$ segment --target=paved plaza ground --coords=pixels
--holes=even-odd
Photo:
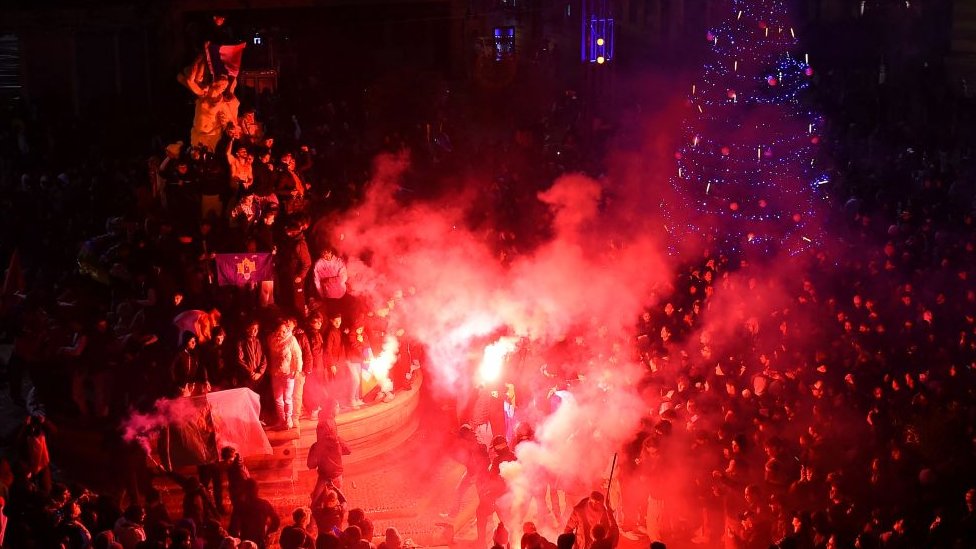
[[[348,500],[348,508],[362,508],[374,524],[377,544],[388,526],[397,527],[403,539],[418,547],[455,547],[461,549],[475,549],[476,530],[474,514],[478,493],[470,487],[465,494],[461,511],[455,516],[446,516],[464,467],[446,450],[456,435],[456,415],[452,407],[435,402],[419,391],[414,423],[403,423],[403,437],[398,433],[363,442],[346,458],[343,491]],[[261,496],[271,501],[285,525],[290,522],[291,513],[296,507],[309,505],[309,497],[316,479],[316,473],[305,466],[308,447],[313,442],[316,422],[304,419],[295,430],[267,433],[276,453],[272,456],[256,456],[247,460],[253,476],[259,481]],[[114,472],[107,454],[112,450],[113,427],[84,422],[72,417],[54,418],[59,430],[51,442],[58,476],[80,481],[97,489],[112,485]],[[13,404],[6,390],[0,396],[0,431],[9,442],[26,410]],[[158,476],[153,482],[161,491],[172,516],[179,516],[182,496],[180,488],[165,476]],[[547,519],[540,519],[535,506],[527,518],[536,522],[546,537],[554,541],[560,527],[545,509]],[[620,549],[634,549],[647,546],[647,540],[622,538]],[[513,534],[513,547],[517,547],[518,525],[508,525]],[[561,499],[565,517],[568,507],[564,494]],[[225,527],[230,517],[224,517]]]

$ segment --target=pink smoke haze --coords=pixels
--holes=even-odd
[[[389,377],[389,371],[395,363],[398,357],[399,345],[398,339],[392,335],[385,336],[380,354],[371,361],[369,367],[369,373],[377,378],[381,391],[388,392],[393,390],[393,384]]]
[[[482,360],[478,370],[478,377],[482,382],[489,383],[495,382],[500,378],[506,357],[516,350],[518,339],[513,337],[503,337],[484,348]]]
[[[142,448],[148,458],[158,463],[153,456],[151,441],[160,430],[170,424],[194,420],[199,416],[199,409],[192,404],[188,398],[180,398],[176,399],[159,399],[154,405],[152,411],[148,413],[133,412],[122,422],[121,427],[123,440],[136,443]]]
[[[554,238],[531,254],[517,257],[508,267],[499,263],[484,236],[464,228],[465,209],[480,205],[464,203],[464,199],[403,207],[394,200],[399,176],[409,166],[403,154],[378,157],[364,203],[336,222],[328,238],[349,259],[350,285],[353,291],[366,296],[376,309],[390,306],[388,334],[403,328],[427,346],[437,386],[447,395],[470,383],[472,366],[468,347],[473,340],[501,332],[545,343],[557,341],[579,326],[604,327],[627,340],[633,320],[651,288],[671,275],[661,250],[649,237],[637,237],[628,242],[614,240],[602,225],[598,209],[602,187],[595,181],[580,175],[564,176],[538,196],[554,212]]]
[[[695,212],[673,210],[665,216],[659,206],[675,199],[668,178],[674,170],[674,143],[661,137],[677,126],[683,111],[665,98],[660,103],[661,113],[633,117],[644,147],[637,151],[614,151],[607,177],[595,179],[578,174],[563,175],[535,197],[549,212],[548,239],[530,250],[501,261],[493,246],[497,233],[469,229],[466,214],[485,208],[467,191],[433,201],[401,204],[395,196],[410,159],[402,154],[377,157],[363,203],[332,223],[326,236],[348,260],[351,291],[365,297],[375,311],[389,316],[388,334],[403,330],[426,347],[429,379],[439,399],[466,399],[487,354],[493,355],[502,381],[535,376],[532,394],[515,394],[519,420],[533,425],[535,438],[516,447],[519,461],[501,466],[510,490],[500,503],[515,534],[523,519],[538,520],[547,510],[532,498],[553,481],[561,488],[563,513],[592,490],[606,491],[613,456],[637,433],[642,417],[659,423],[661,411],[676,406],[670,401],[683,360],[693,365],[708,357],[731,357],[743,349],[742,333],[750,334],[771,367],[795,367],[776,345],[803,348],[811,319],[798,309],[791,294],[804,272],[785,260],[731,275],[720,272],[707,301],[695,329],[679,344],[669,343],[668,357],[655,357],[657,389],[637,393],[637,383],[648,367],[635,354],[635,323],[645,307],[662,308],[671,297],[676,267],[683,262],[704,263],[701,250],[685,249],[685,257],[670,257],[669,252],[683,243],[668,241],[666,226],[685,223]],[[662,456],[670,465],[666,474],[655,481],[658,492],[667,494],[670,510],[693,521],[702,509],[691,491],[695,478],[712,472],[701,455],[672,455],[662,446]],[[696,426],[675,425],[672,448],[689,448],[693,429],[716,429],[729,410],[701,409],[693,420]],[[574,372],[580,381],[562,389],[558,378],[539,376],[539,372]],[[537,410],[527,402],[559,400],[554,410]],[[519,358],[522,346],[533,350],[535,360]],[[546,355],[545,349],[563,348],[558,357]],[[536,523],[549,536],[559,530]],[[616,486],[610,492],[611,502],[619,499]]]
[[[199,416],[199,409],[192,404],[190,399],[184,398],[176,399],[160,399],[154,404],[152,412],[144,414],[136,412],[132,413],[122,424],[123,440],[132,441],[137,437],[156,431],[169,424],[194,419]]]
[[[577,174],[564,175],[537,196],[552,214],[551,238],[532,251],[514,257],[508,265],[498,260],[491,246],[492,238],[465,227],[465,213],[472,208],[483,208],[465,194],[431,203],[398,204],[393,195],[409,162],[403,154],[377,157],[373,176],[361,205],[335,221],[326,236],[348,260],[351,291],[365,297],[376,311],[388,314],[388,334],[403,329],[427,347],[429,378],[440,398],[465,397],[470,387],[476,384],[480,361],[495,348],[503,359],[493,362],[499,368],[513,368],[515,343],[522,338],[539,350],[566,340],[579,341],[577,354],[556,366],[578,372],[581,380],[553,414],[532,416],[530,409],[523,419],[536,423],[536,441],[518,446],[520,463],[505,467],[512,502],[526,502],[530,486],[554,478],[572,489],[572,498],[604,483],[615,451],[633,434],[647,409],[633,388],[644,367],[633,357],[634,323],[655,288],[668,284],[673,270],[664,245],[637,225],[623,224],[600,211],[608,183]],[[497,372],[504,381],[522,372]],[[526,403],[532,395],[516,395],[516,399]]]

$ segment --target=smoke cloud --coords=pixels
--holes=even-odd
[[[470,226],[471,212],[484,208],[474,192],[463,191],[431,201],[402,203],[396,193],[411,163],[405,154],[378,156],[362,203],[330,223],[318,237],[330,241],[348,261],[351,290],[389,321],[387,334],[406,332],[426,347],[429,378],[439,398],[465,400],[472,386],[496,373],[483,368],[501,368],[500,379],[535,377],[528,385],[537,394],[515,394],[522,420],[534,426],[534,439],[517,446],[518,461],[501,467],[510,491],[501,503],[511,514],[506,522],[517,527],[531,515],[530,502],[554,482],[565,494],[564,510],[594,489],[604,491],[614,455],[635,436],[644,418],[660,423],[663,411],[679,409],[672,441],[657,448],[669,475],[655,480],[655,489],[668,494],[671,514],[693,518],[702,511],[690,489],[704,472],[710,479],[714,465],[703,454],[687,455],[696,432],[715,432],[728,418],[729,410],[720,405],[684,414],[684,403],[674,396],[678,380],[692,369],[736,367],[755,372],[804,367],[791,361],[815,344],[814,328],[819,320],[797,305],[794,291],[806,275],[798,263],[787,261],[743,269],[737,274],[717,273],[712,295],[674,296],[674,281],[689,264],[704,263],[701,250],[687,250],[684,258],[668,255],[682,244],[668,240],[667,226],[683,223],[693,212],[658,207],[677,198],[667,179],[674,171],[674,143],[660,136],[674,133],[682,111],[674,101],[662,100],[659,112],[636,118],[638,148],[615,150],[607,177],[597,179],[578,174],[562,175],[535,197],[548,214],[544,240],[527,251],[500,260],[495,231]],[[636,320],[647,307],[662,308],[669,299],[682,308],[677,314],[689,314],[688,305],[697,299],[702,309],[680,339],[668,341],[654,358],[656,388],[637,387],[648,366],[635,352]],[[710,390],[711,394],[751,389],[740,382],[735,387]],[[568,378],[581,380],[567,389],[560,381]],[[545,535],[557,533],[539,524]],[[547,400],[552,406],[529,406]],[[536,511],[546,510],[537,500]]]
[[[134,411],[123,421],[120,427],[124,441],[137,444],[144,451],[147,458],[156,466],[162,467],[159,460],[154,456],[153,446],[161,431],[168,426],[197,420],[200,415],[200,409],[188,398],[167,399],[163,398],[156,401],[151,410],[145,413]]]
[[[647,409],[634,387],[644,368],[633,356],[634,322],[655,289],[667,284],[674,273],[665,246],[645,227],[652,222],[629,210],[642,208],[615,195],[611,213],[609,182],[577,174],[563,175],[536,196],[550,213],[549,237],[532,250],[502,261],[494,248],[494,233],[467,226],[468,213],[483,207],[468,192],[431,202],[402,204],[397,199],[398,186],[410,163],[406,154],[378,156],[362,204],[337,219],[316,238],[332,243],[347,260],[351,290],[388,321],[388,335],[403,330],[426,347],[428,378],[439,397],[465,399],[485,365],[510,370],[490,373],[504,380],[533,375],[534,362],[513,359],[521,346],[541,350],[562,346],[569,349],[545,367],[574,373],[583,381],[556,395],[562,403],[551,413],[543,413],[526,406],[521,419],[535,424],[535,440],[518,446],[518,464],[507,464],[503,471],[511,490],[506,500],[514,510],[522,509],[539,485],[558,478],[572,498],[598,488],[607,475],[615,451],[633,434]],[[547,400],[546,387],[540,387],[541,395],[515,395],[518,401]]]

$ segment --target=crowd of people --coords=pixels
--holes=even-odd
[[[408,147],[431,170],[458,169],[466,146],[497,167],[484,214],[502,261],[540,240],[534,190],[554,175],[598,164],[600,153],[580,147],[581,100],[571,91],[556,99],[540,123],[512,128],[512,140],[484,145],[452,127],[444,106],[433,134],[391,128],[370,143],[367,116],[348,101],[324,102],[302,118],[261,112],[237,100],[234,78],[210,73],[198,61],[180,78],[195,98],[195,119],[187,141],[168,144],[149,162],[102,158],[63,168],[61,162],[39,168],[23,130],[16,134],[5,168],[28,167],[3,192],[0,221],[11,259],[2,297],[3,332],[14,348],[6,369],[11,400],[28,410],[2,463],[4,547],[266,547],[275,537],[282,548],[362,549],[373,546],[376,532],[363,509],[350,509],[342,490],[342,456],[349,452],[335,425],[334,412],[388,399],[407,386],[418,364],[404,354],[391,371],[392,390],[362,391],[386,329],[384,311],[357,300],[331,243],[307,238],[315,222],[355,201],[371,154]],[[823,93],[834,124],[832,154],[838,159],[834,193],[847,201],[835,214],[838,243],[796,259],[794,269],[774,277],[767,266],[744,264],[717,251],[680,269],[672,286],[659,288],[629,344],[647,370],[638,388],[652,409],[631,442],[621,449],[618,483],[608,493],[555,483],[537,488],[538,520],[565,532],[553,545],[530,521],[521,526],[521,547],[611,549],[625,536],[659,538],[675,546],[766,548],[970,547],[976,545],[976,420],[969,409],[973,386],[976,229],[966,125],[952,124],[952,135],[931,135],[930,127],[971,116],[969,98],[950,104],[926,87],[912,95],[931,110],[905,113],[873,74],[818,74],[820,90],[856,88],[859,93]],[[306,464],[319,475],[308,507],[299,507],[285,526],[233,447],[189,478],[158,469],[182,488],[180,513],[167,508],[150,478],[133,478],[123,502],[58,478],[46,440],[58,434],[52,417],[76,416],[89,425],[113,425],[131,409],[148,409],[155,401],[241,386],[262,394],[262,418],[268,429],[290,429],[303,420],[315,422],[317,439]],[[477,542],[486,546],[490,518],[514,516],[501,506],[507,488],[499,470],[533,434],[503,392],[485,390],[464,413],[457,447],[465,471],[447,514],[457,515],[468,488],[477,488]],[[221,287],[214,258],[221,253],[273,254],[273,272],[263,280]],[[540,400],[554,401],[580,381],[553,368],[554,387],[542,387]],[[399,549],[404,541],[391,527],[379,547]],[[503,519],[490,542],[509,545]],[[144,461],[140,448],[119,452]],[[81,250],[66,245],[86,234]],[[540,391],[519,385],[520,396]]]
[[[622,476],[621,528],[626,531],[643,527],[643,518],[650,509],[650,528],[667,539],[746,548],[784,547],[967,547],[974,544],[973,417],[966,404],[972,397],[974,247],[971,134],[965,121],[972,117],[972,100],[928,58],[893,69],[885,66],[840,67],[820,77],[816,92],[834,129],[825,151],[837,174],[832,192],[841,204],[830,215],[831,241],[796,262],[800,269],[742,264],[718,254],[688,265],[639,323],[639,349],[650,370],[642,389],[656,407],[626,451]]]
[[[248,388],[261,395],[261,421],[267,429],[292,429],[301,421],[319,425],[319,446],[332,439],[321,431],[330,424],[336,441],[334,413],[394,399],[395,391],[409,387],[420,362],[408,353],[377,381],[368,368],[385,334],[385,313],[369,311],[348,292],[346,265],[327,242],[306,243],[304,235],[310,224],[353,198],[357,184],[327,184],[324,174],[356,169],[352,153],[339,168],[332,163],[317,173],[313,160],[344,155],[362,134],[344,101],[315,106],[303,146],[298,121],[270,132],[250,105],[240,110],[234,76],[213,73],[201,54],[178,79],[196,98],[190,139],[169,144],[147,162],[71,166],[54,182],[32,173],[40,156],[22,132],[4,166],[26,169],[19,181],[5,180],[4,209],[5,252],[10,262],[3,294],[3,330],[13,349],[5,370],[10,400],[28,413],[12,444],[4,479],[3,544],[10,547],[111,547],[113,536],[123,547],[234,547],[221,538],[244,539],[264,548],[275,531],[282,547],[310,547],[310,537],[301,534],[313,515],[310,509],[295,510],[295,525],[281,528],[277,513],[257,494],[258,486],[234,448],[226,447],[217,463],[201,464],[193,477],[163,469],[134,444],[122,443],[117,432],[108,435],[121,463],[128,507],[123,516],[119,500],[53,481],[60,476],[49,455],[46,437],[57,431],[50,417],[64,417],[73,429],[113,429],[134,410],[149,411],[158,399],[194,396],[225,389]],[[270,254],[272,267],[246,284],[221,286],[214,258],[221,252]],[[170,519],[151,477],[169,476],[184,492],[182,515]],[[334,488],[341,485],[341,456],[338,464],[311,463]],[[310,499],[317,512],[337,495],[322,485]],[[226,19],[215,15],[212,35],[218,35]],[[59,246],[88,233],[78,248]],[[223,502],[225,477],[231,509]]]

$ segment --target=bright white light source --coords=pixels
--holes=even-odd
[[[513,337],[504,337],[485,347],[482,360],[478,372],[478,378],[483,382],[488,383],[497,381],[501,376],[505,358],[515,350],[518,339]]]

